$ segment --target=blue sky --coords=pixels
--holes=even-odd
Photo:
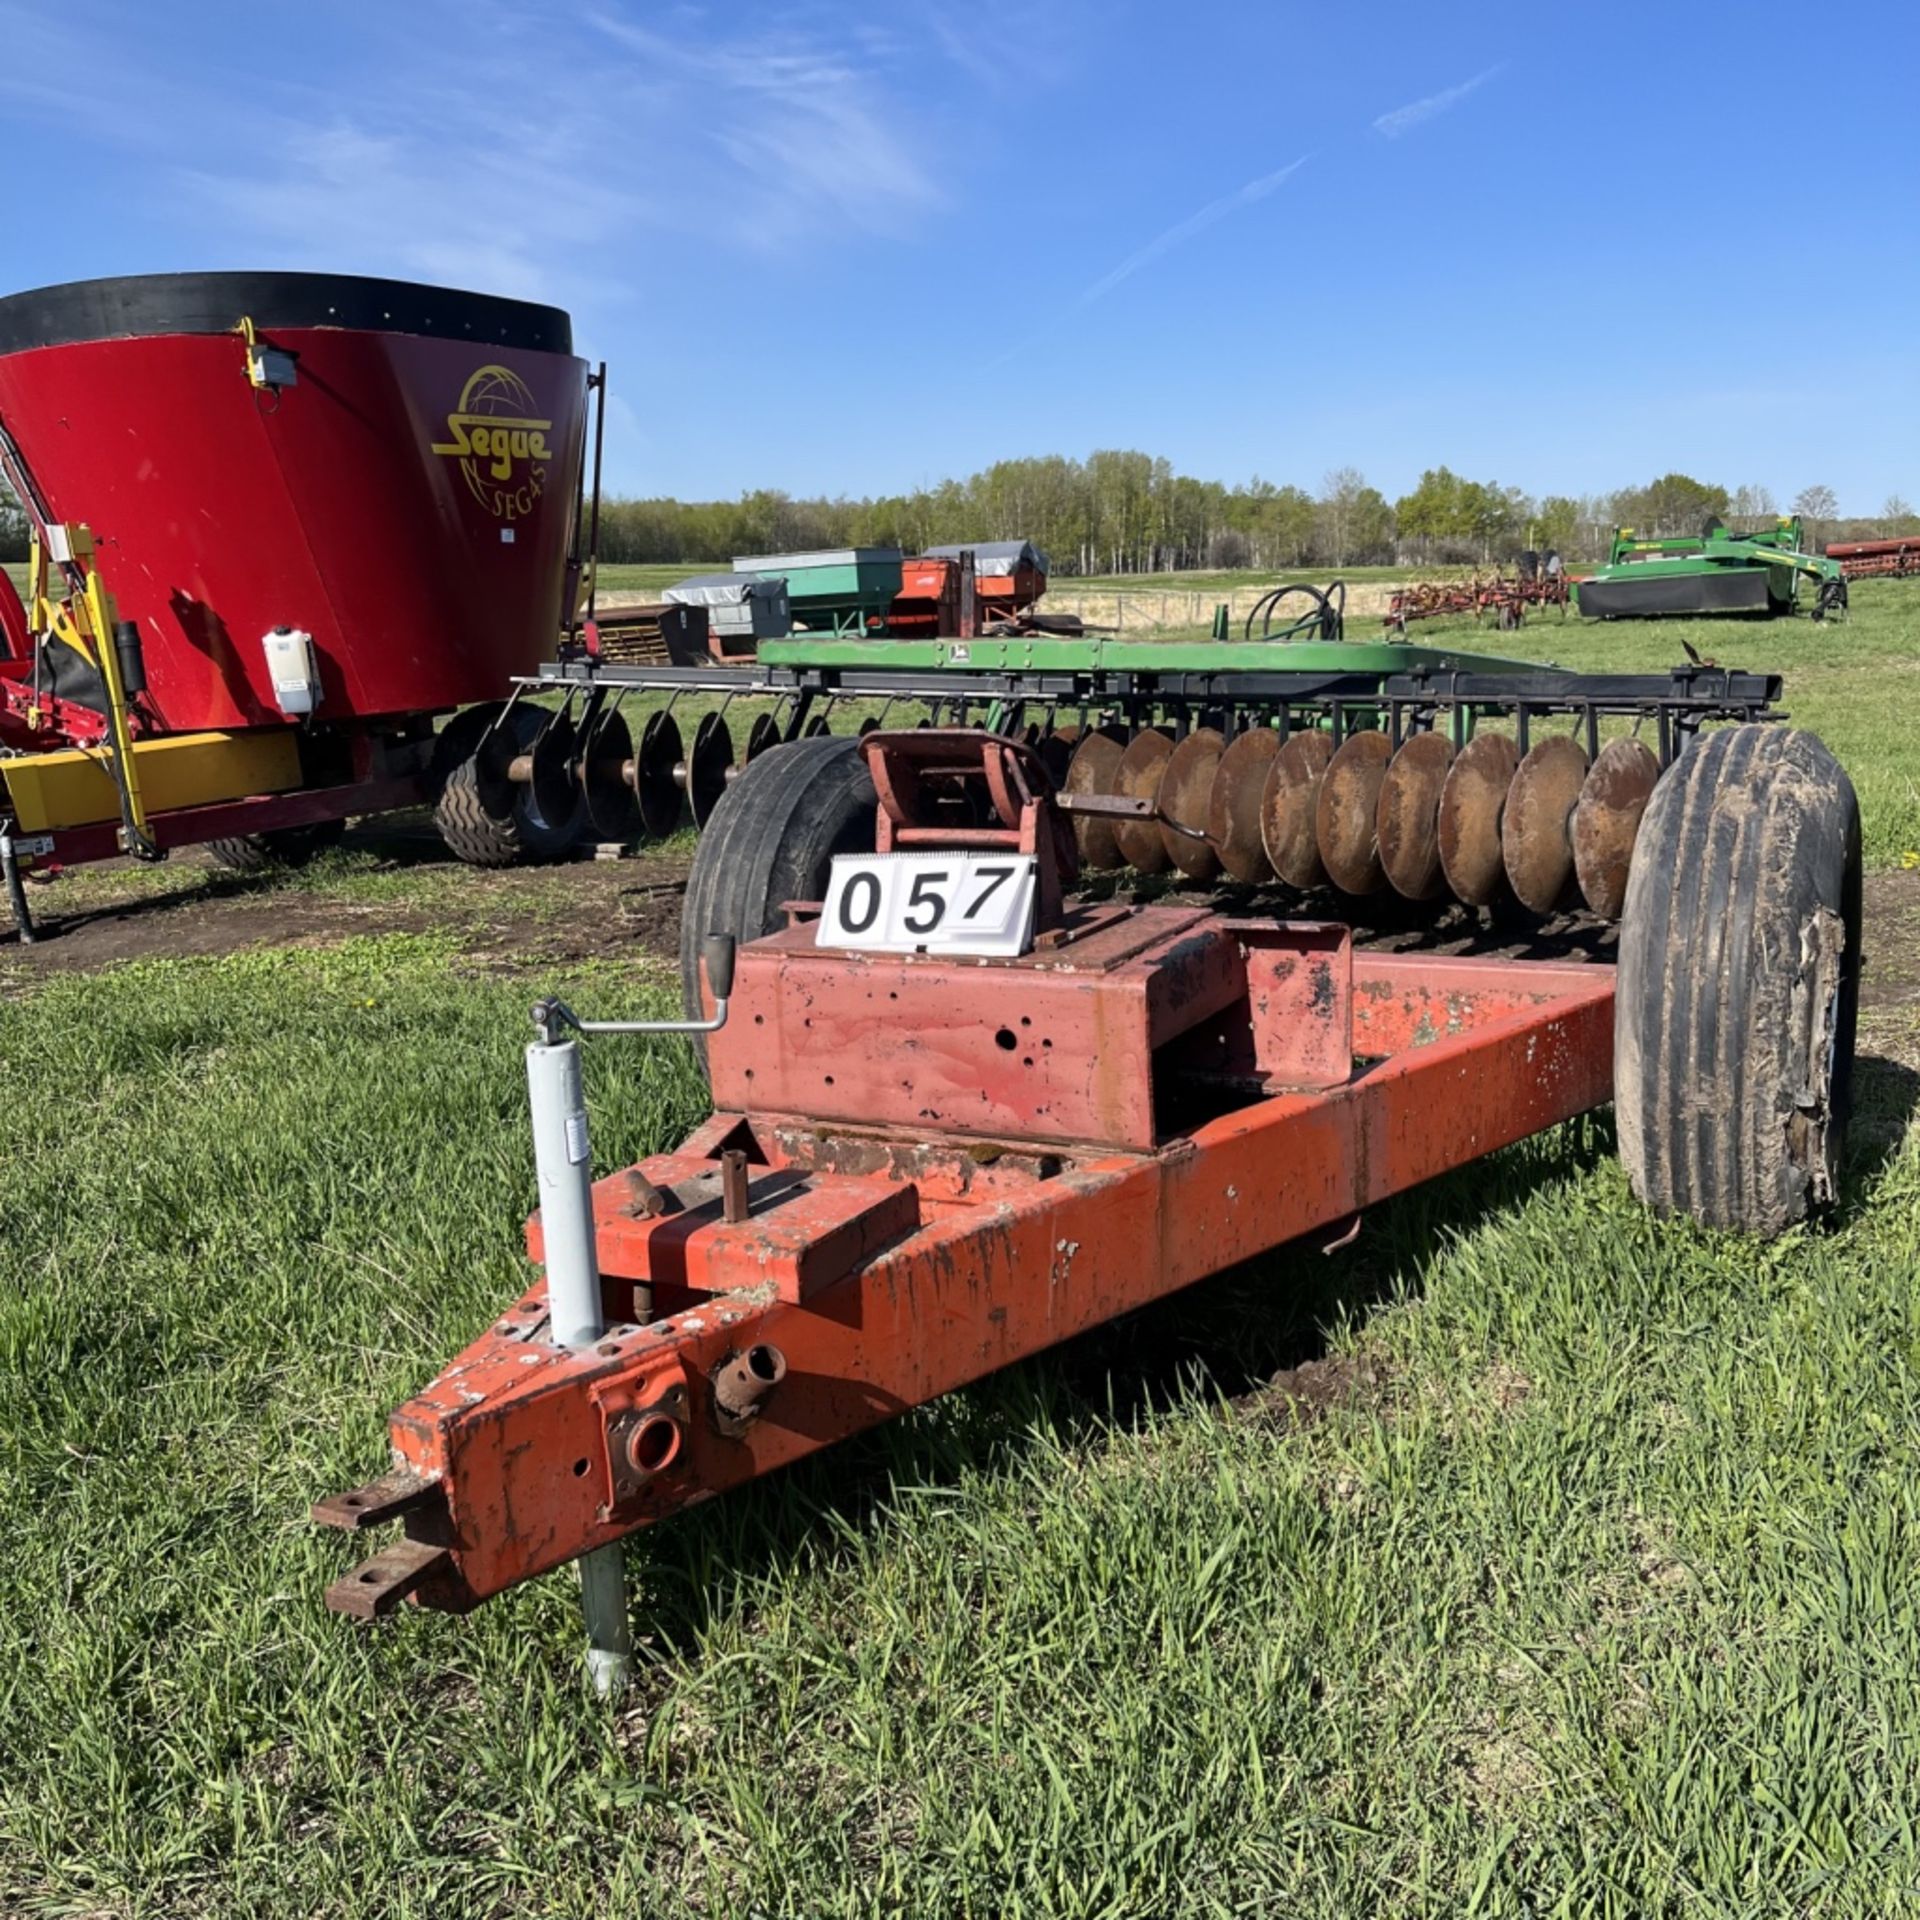
[[[888,492],[1016,454],[1139,446],[1195,474],[1316,484],[1327,469],[1353,464],[1392,496],[1433,463],[1533,490],[1598,491],[1677,467],[1729,485],[1833,486],[1847,512],[1920,495],[1920,134],[1913,104],[1920,8],[1746,5],[1730,11],[1527,4],[1231,5],[1212,0],[820,0],[820,4],[331,0],[327,5],[0,0],[0,111],[15,181],[0,247],[7,289],[120,272],[263,266],[391,274],[540,297],[571,309],[581,350],[611,362],[608,473],[618,490],[709,498],[764,484],[798,492]]]

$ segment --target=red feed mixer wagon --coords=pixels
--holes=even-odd
[[[0,785],[6,818],[0,848],[17,911],[20,871],[129,853],[149,858],[199,842],[236,867],[304,857],[352,816],[433,801],[454,852],[483,865],[556,853],[572,840],[576,801],[540,778],[557,748],[548,715],[509,697],[572,614],[589,378],[564,312],[534,304],[400,282],[315,274],[217,273],[135,277],[63,285],[0,300],[0,472],[27,511],[32,541],[25,601],[0,574]]]

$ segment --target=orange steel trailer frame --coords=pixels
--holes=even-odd
[[[553,1345],[541,1281],[391,1419],[392,1471],[315,1509],[317,1521],[357,1529],[400,1518],[405,1537],[334,1583],[327,1604],[363,1619],[412,1603],[456,1611],[1237,1262],[1351,1220],[1362,1209],[1610,1099],[1614,980],[1610,967],[1358,952],[1344,926],[1225,917],[1192,905],[1065,905],[1018,961],[827,951],[804,909],[784,931],[740,949],[726,1024],[707,1040],[717,1112],[679,1147],[596,1183],[592,1203],[607,1333],[588,1347]],[[1054,801],[1014,778],[983,843],[1056,849]],[[877,734],[868,746],[885,808],[913,786]],[[1001,740],[983,752],[1005,774],[1025,751]]]

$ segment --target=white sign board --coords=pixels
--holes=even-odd
[[[874,952],[924,952],[973,957],[1019,957],[1031,946],[1036,889],[1036,862],[1032,855],[916,852],[888,855],[841,855],[834,858],[816,945]]]

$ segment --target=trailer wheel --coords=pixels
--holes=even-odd
[[[545,709],[515,703],[499,726],[490,725],[446,767],[434,821],[449,850],[465,864],[487,868],[549,862],[564,858],[578,840],[584,815],[584,793],[576,784],[565,817],[551,818],[542,810],[531,781],[515,782],[506,771],[514,758],[529,751],[552,716]]]
[[[730,933],[743,944],[785,926],[784,902],[823,897],[833,855],[874,849],[876,794],[857,738],[830,735],[802,739],[771,749],[749,763],[721,797],[698,843],[684,901],[681,931],[681,966],[685,1004],[690,1017],[700,1017],[699,949],[708,933]]]
[[[1620,1151],[1634,1189],[1655,1211],[1772,1237],[1836,1197],[1849,1109],[1861,943],[1861,854],[1858,800],[1844,770],[1815,735],[1747,724],[1709,732],[1686,749],[1655,786],[1633,853],[1618,949],[1614,1094]]]
[[[319,854],[339,844],[345,834],[346,820],[338,819],[205,842],[214,863],[232,872],[252,873],[303,866]]]

